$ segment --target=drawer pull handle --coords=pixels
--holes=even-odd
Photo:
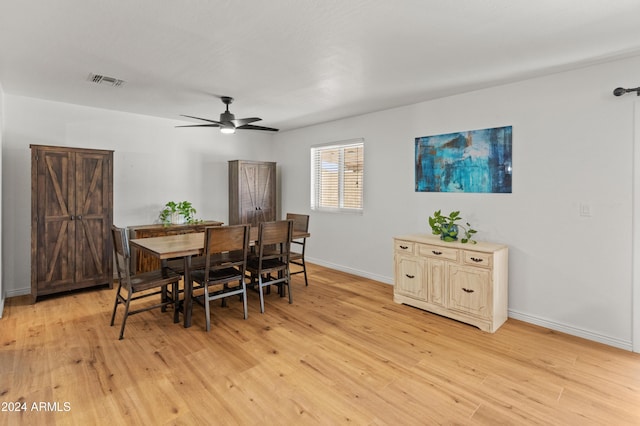
[[[467,293],[472,293],[475,291],[472,289],[462,288],[463,291]]]
[[[404,250],[408,249],[408,246],[402,245],[399,246],[399,247]]]
[[[406,277],[412,279],[416,277],[413,275],[405,274]]]
[[[435,255],[440,255],[443,253],[440,251],[432,250],[432,253]]]
[[[473,261],[478,263],[484,261],[482,260],[484,259],[480,258],[471,257],[470,259]]]

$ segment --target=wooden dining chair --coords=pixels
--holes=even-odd
[[[301,266],[301,269],[292,271],[291,270],[290,275],[294,275],[303,273],[304,275],[305,286],[308,286],[308,281],[305,260],[306,237],[299,239],[292,239],[291,244],[292,244],[290,254],[290,263],[296,265],[296,269]],[[288,220],[293,220],[293,230],[295,231],[307,233],[309,225],[309,215],[289,213],[287,213],[286,218]]]
[[[245,279],[249,241],[250,225],[235,225],[231,226],[223,226],[207,227],[205,231],[204,251],[204,268],[193,270],[190,275],[195,284],[193,290],[203,289],[203,293],[197,296],[193,296],[193,300],[203,305],[205,309],[206,325],[206,331],[210,331],[211,318],[210,313],[210,302],[215,300],[222,299],[235,295],[240,295],[243,301],[244,319],[248,319],[247,296]]]
[[[247,269],[250,275],[252,285],[258,285],[261,313],[264,313],[264,294],[263,289],[272,285],[278,285],[280,295],[284,297],[284,287],[286,286],[289,298],[289,304],[293,303],[290,280],[289,258],[293,224],[293,220],[282,220],[284,221],[264,222],[259,223],[258,238],[254,252],[247,261]]]
[[[176,306],[178,299],[178,283],[181,276],[166,268],[135,274],[131,274],[131,252],[126,229],[112,226],[112,235],[116,268],[118,280],[118,286],[110,326],[114,325],[117,308],[120,304],[124,304],[124,316],[119,335],[119,340],[123,339],[126,322],[129,316],[156,308],[165,308],[169,305],[174,305],[174,324],[179,321],[178,310]],[[159,295],[160,303],[146,304],[135,310],[131,310],[131,302],[141,299],[153,297]],[[170,286],[170,293],[166,292]]]

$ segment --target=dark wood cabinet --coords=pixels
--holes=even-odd
[[[216,221],[204,221],[191,224],[170,225],[158,224],[134,226],[128,228],[130,239],[145,238],[192,233],[204,232],[206,227],[213,226],[221,226],[224,222]],[[131,270],[137,273],[155,270],[161,268],[160,260],[156,257],[134,249],[131,254]]]
[[[276,220],[276,163],[238,160],[229,161],[229,225],[248,224],[254,226],[261,222]]]
[[[31,145],[32,164],[31,273],[31,292],[34,303],[38,296],[105,284],[113,286],[112,246],[110,232],[112,221],[113,189],[113,151],[36,145]]]

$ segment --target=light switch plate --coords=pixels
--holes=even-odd
[[[591,208],[590,204],[585,202],[581,202],[580,204],[579,211],[580,216],[585,217],[591,217]]]

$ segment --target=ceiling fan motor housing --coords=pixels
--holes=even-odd
[[[220,122],[232,122],[234,119],[235,121],[235,115],[232,113],[228,111],[226,111],[220,114]]]

